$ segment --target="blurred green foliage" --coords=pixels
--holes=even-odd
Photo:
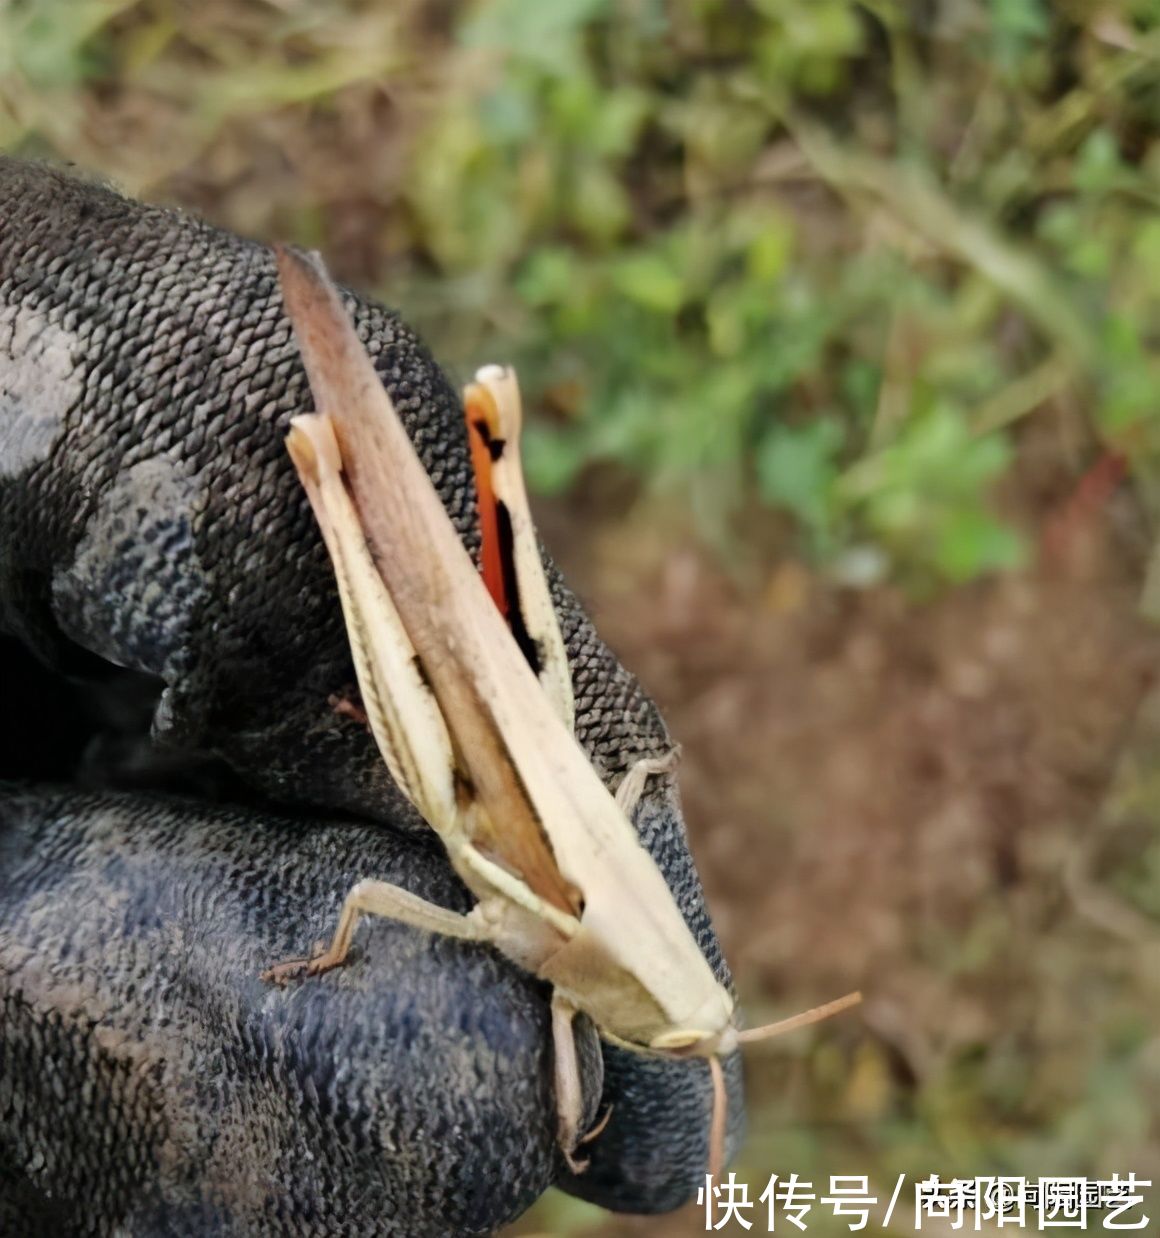
[[[73,160],[140,195],[183,201],[231,228],[320,247],[341,276],[401,307],[461,379],[484,360],[518,363],[530,412],[526,462],[542,492],[582,486],[603,466],[677,494],[718,544],[772,536],[847,583],[892,578],[922,590],[1020,563],[1041,510],[1109,452],[1126,457],[1142,503],[1160,517],[1160,213],[1160,0],[344,0],[9,0],[0,6],[0,148]],[[1084,915],[1134,947],[1116,948],[1062,919],[1048,861],[963,921],[927,919],[917,945],[930,972],[980,991],[975,1023],[944,1029],[930,1046],[904,1022],[862,1042],[852,1063],[831,1040],[777,1042],[748,1063],[759,1107],[739,1169],[757,1193],[774,1167],[811,1175],[871,1172],[887,1197],[896,1176],[975,1166],[1013,1173],[1120,1172],[1156,1162],[1160,1057],[1140,996],[1154,993],[1160,849],[1151,830],[1101,875],[1133,914],[1109,913],[1088,873]],[[1037,431],[1064,467],[1045,500],[1007,483]],[[592,1210],[556,1195],[539,1212],[551,1233],[580,1232],[595,1222]],[[945,998],[909,990],[907,1021]],[[1158,814],[1157,783],[1132,811],[1148,823]]]
[[[841,574],[869,561],[912,581],[962,580],[1021,561],[1025,547],[990,502],[1024,416],[1079,408],[1084,452],[1124,451],[1147,483],[1160,472],[1155,341],[1160,328],[1160,146],[1160,0],[925,0],[510,0],[378,6],[353,0],[177,6],[166,0],[14,0],[0,11],[0,139],[7,148],[65,154],[110,170],[132,190],[160,192],[208,163],[236,178],[265,125],[262,161],[276,163],[276,135],[298,131],[281,155],[292,164],[303,137],[362,118],[363,248],[393,255],[379,290],[409,313],[455,367],[498,356],[519,363],[533,411],[526,457],[534,484],[546,492],[573,486],[587,466],[610,460],[654,486],[681,489],[708,535],[725,542],[771,509],[790,515],[803,552]],[[337,167],[329,182],[283,179],[291,194],[218,211],[230,221],[335,249],[355,169]]]
[[[420,237],[442,275],[470,271],[504,331],[495,346],[517,354],[536,394],[557,410],[555,422],[537,421],[528,451],[533,478],[544,490],[568,486],[591,460],[615,459],[654,483],[686,485],[713,531],[753,495],[794,515],[808,551],[841,567],[843,551],[869,537],[906,573],[958,581],[1021,561],[1021,539],[992,513],[989,494],[1011,459],[1010,426],[1058,398],[1082,405],[1091,439],[1154,466],[1156,363],[1147,343],[1160,327],[1153,262],[1157,159],[1156,5],[1046,6],[1034,0],[918,5],[812,0],[672,5],[595,0],[551,6],[551,18],[529,19],[533,5],[507,0],[475,9],[458,29],[462,45],[490,54],[493,70],[467,79],[429,125],[412,201]]]

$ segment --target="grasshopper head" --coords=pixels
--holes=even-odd
[[[779,1022],[739,1032],[732,1021],[733,1005],[727,994],[721,991],[728,1004],[726,1025],[715,1030],[696,1030],[692,1028],[673,1028],[664,1030],[653,1037],[648,1046],[651,1051],[679,1057],[702,1057],[707,1059],[712,1083],[713,1101],[709,1139],[709,1175],[718,1179],[723,1165],[727,1118],[727,1097],[720,1059],[741,1045],[767,1039],[820,1021],[858,1004],[862,995],[856,992]]]
[[[691,1029],[668,1029],[655,1036],[648,1047],[651,1051],[678,1057],[701,1057],[707,1059],[712,1089],[712,1104],[709,1137],[709,1153],[708,1174],[715,1179],[719,1179],[724,1161],[728,1102],[721,1057],[734,1051],[738,1046],[738,1034],[732,1022],[732,1003],[730,999],[729,1021],[723,1029],[714,1031]]]

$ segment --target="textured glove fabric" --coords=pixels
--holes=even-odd
[[[65,1233],[99,1231],[113,1218],[130,1233],[482,1233],[527,1207],[555,1177],[548,1016],[540,986],[485,946],[451,941],[379,919],[367,922],[351,963],[320,982],[276,990],[257,978],[269,960],[292,955],[329,930],[326,914],[360,874],[371,870],[430,899],[466,910],[468,901],[430,843],[365,824],[287,821],[151,798],[10,790],[0,802],[0,844],[5,882],[0,1094],[5,1155],[43,1190],[41,1221],[61,1221]]]

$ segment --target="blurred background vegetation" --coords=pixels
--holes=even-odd
[[[869,993],[865,1016],[754,1055],[752,1135],[739,1168],[760,1189],[770,1172],[867,1173],[888,1192],[896,1173],[1160,1173],[1160,783],[1154,678],[1160,567],[1148,568],[1160,504],[1160,0],[118,0],[10,0],[0,8],[0,147],[73,162],[138,196],[183,204],[237,231],[317,246],[341,277],[402,309],[457,379],[487,359],[516,362],[531,413],[526,456],[550,543],[591,600],[603,628],[663,703],[686,750],[690,826],[718,921],[755,1019],[859,985]],[[524,1232],[645,1232],[558,1196],[540,1206]]]

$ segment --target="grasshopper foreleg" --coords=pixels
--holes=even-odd
[[[661,757],[646,757],[635,762],[625,774],[615,793],[615,801],[627,818],[631,821],[637,805],[643,793],[649,777],[653,775],[669,773],[676,767],[680,750],[677,746]]]
[[[316,975],[341,965],[347,957],[355,930],[362,915],[371,914],[395,920],[427,931],[465,940],[488,940],[487,928],[470,914],[460,914],[427,901],[400,887],[382,881],[368,879],[357,882],[345,899],[330,947],[314,958],[291,960],[278,964],[261,974],[263,980],[279,982],[297,974]]]
[[[574,1154],[579,1143],[583,1104],[581,1081],[575,1041],[573,1021],[577,1012],[573,1004],[555,993],[552,1000],[552,1020],[555,1086],[557,1109],[557,1135],[558,1143],[569,1169],[575,1174],[582,1173],[588,1166],[588,1159],[577,1159]]]

